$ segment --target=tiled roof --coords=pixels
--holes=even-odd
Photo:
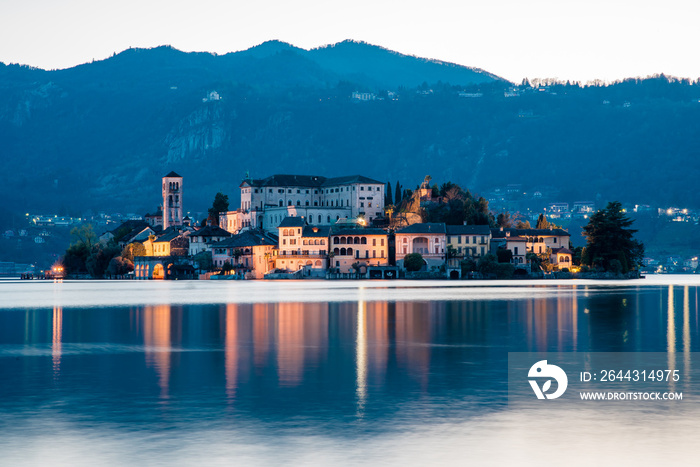
[[[350,175],[352,176],[336,177],[327,179],[324,181],[322,186],[331,186],[344,185],[356,183],[373,184],[377,184],[382,185],[385,183],[360,175]]]
[[[490,235],[491,231],[488,225],[446,225],[446,231],[448,235]]]
[[[569,254],[573,255],[573,252],[567,248],[563,247],[559,248],[552,249],[552,253],[559,254],[559,253],[564,254]]]
[[[166,230],[164,234],[157,239],[154,243],[168,243],[180,236],[180,233],[176,230],[171,230],[170,228]]]
[[[287,217],[282,220],[282,221],[279,226],[280,228],[295,227],[303,227],[306,225],[305,220],[301,217]]]
[[[325,238],[330,236],[331,226],[305,226],[302,232],[302,237],[321,237]]]
[[[276,246],[278,241],[275,237],[257,230],[248,230],[222,241],[212,244],[212,248],[230,248],[247,247],[263,245]]]
[[[207,225],[193,233],[189,236],[196,237],[230,237],[231,233],[217,226],[211,226]]]
[[[333,186],[350,184],[355,183],[380,184],[384,183],[361,175],[354,175],[341,177],[327,178],[322,176],[308,175],[275,174],[263,179],[247,179],[242,181],[241,185],[247,183],[255,187],[304,187],[313,188]]]
[[[180,175],[173,171],[172,171],[166,175],[165,176],[164,178],[182,178]]]
[[[446,227],[444,223],[416,223],[397,231],[398,234],[424,234],[428,233],[437,234],[446,234]]]

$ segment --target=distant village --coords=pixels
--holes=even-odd
[[[447,225],[443,223],[424,223],[414,216],[392,216],[392,212],[385,213],[385,183],[360,175],[331,178],[309,175],[273,175],[263,179],[245,178],[240,185],[241,203],[239,209],[218,213],[218,219],[211,218],[196,226],[184,212],[184,178],[172,171],[162,179],[163,208],[141,220],[129,220],[100,236],[100,242],[116,241],[121,248],[136,242],[143,245],[143,251],[134,257],[133,278],[138,279],[235,279],[368,278],[433,277],[457,278],[480,275],[477,271],[465,270],[464,260],[476,261],[499,251],[507,251],[507,260],[514,272],[531,273],[527,253],[547,254],[551,271],[571,271],[573,266],[572,252],[569,248],[569,233],[561,229],[545,229],[491,228],[487,225]],[[423,202],[431,202],[433,194],[426,178],[416,196]]]
[[[444,277],[449,278],[482,277],[475,265],[488,254],[503,262],[504,252],[516,275],[534,276],[528,252],[546,258],[544,272],[577,272],[579,268],[567,230],[560,228],[491,228],[487,225],[448,225],[444,223],[424,223],[416,216],[385,209],[385,183],[359,175],[333,178],[305,175],[273,175],[263,179],[245,178],[240,185],[240,207],[196,223],[184,213],[183,177],[172,172],[162,178],[162,204],[154,214],[99,215],[90,219],[27,214],[28,227],[3,232],[3,239],[46,243],[55,228],[68,228],[89,222],[94,225],[103,243],[113,242],[121,248],[131,244],[143,245],[133,259],[133,271],[128,275],[137,279],[176,279],[349,278]],[[558,194],[545,187],[527,194],[518,183],[483,192],[492,211],[518,212],[521,220],[534,222],[543,213],[553,222],[586,219],[596,211],[596,201],[550,202]],[[644,257],[642,273],[694,273],[698,271],[698,257],[670,256],[661,258]],[[674,222],[698,224],[700,213],[680,207],[654,208],[647,205],[628,206],[631,212],[650,212]],[[0,274],[36,273],[34,265],[0,262]],[[426,178],[416,194],[423,206],[437,201]],[[406,267],[405,257],[416,253],[420,255],[422,265]]]

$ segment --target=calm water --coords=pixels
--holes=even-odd
[[[519,407],[508,404],[508,352],[667,352],[680,357],[688,368],[700,366],[691,353],[700,351],[697,278],[668,276],[628,282],[197,282],[0,282],[0,466],[39,465],[357,465],[364,462],[373,465],[539,465],[558,460],[561,465],[622,465],[693,464],[697,460],[700,405],[690,394],[679,404],[630,404],[621,409],[602,405]]]

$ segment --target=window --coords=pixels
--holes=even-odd
[[[301,192],[301,190],[299,189],[297,189],[297,194],[300,194]]]
[[[518,255],[518,247],[514,247],[514,255]]]
[[[361,244],[367,244],[367,239],[366,237],[362,237],[361,242]]]
[[[372,207],[372,203],[370,201],[368,204],[369,209],[370,208]]]
[[[271,189],[269,189],[268,192],[271,193],[274,191]]]
[[[300,200],[297,200],[296,205],[298,206],[302,205],[301,204]]]
[[[557,239],[555,236],[553,239],[554,244],[555,243],[557,243]],[[176,203],[177,201],[177,195],[176,197]]]
[[[364,202],[360,202],[360,207],[364,207]]]
[[[322,222],[322,216],[320,215],[318,215],[318,223],[321,224]]]
[[[282,207],[283,205],[283,201],[281,198],[279,201],[279,207]]]
[[[307,189],[306,191],[305,189],[305,193],[308,194],[310,193],[310,190]]]
[[[318,206],[318,201],[314,201],[314,206]]]
[[[330,225],[331,219],[330,215],[329,214],[327,217],[327,223],[329,223]]]
[[[365,258],[369,258],[369,250],[365,250]]]
[[[452,241],[451,236],[447,236],[447,243],[451,243]]]
[[[288,206],[292,206],[292,201],[290,200],[288,200]]]
[[[362,191],[364,191],[364,186],[361,186],[360,189]]]
[[[383,246],[385,245],[384,240],[382,237],[380,244],[380,246],[384,247]]]
[[[286,239],[283,239],[283,243],[281,244],[286,245]]]
[[[278,189],[278,193],[284,193],[284,190],[282,189]]]
[[[287,193],[288,192],[290,195],[292,193],[292,189],[288,189]]]
[[[373,253],[372,257],[375,258],[376,258],[376,250],[373,250],[372,253]]]

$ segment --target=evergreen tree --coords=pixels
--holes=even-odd
[[[614,201],[609,203],[606,208],[592,215],[587,225],[583,227],[583,234],[587,239],[587,245],[581,258],[582,264],[598,266],[608,271],[615,270],[624,273],[638,268],[644,255],[644,245],[633,237],[637,230],[629,228],[634,221],[625,215],[620,202]]]
[[[536,229],[548,229],[550,225],[545,215],[541,213],[542,214],[539,214],[536,226]]]
[[[395,194],[394,201],[397,206],[402,200],[402,188],[398,180],[397,181],[395,187]]]
[[[385,200],[385,206],[389,206],[395,204],[393,203],[392,194],[392,189],[391,184],[389,181],[385,193],[386,193]]]
[[[229,207],[229,201],[228,196],[220,192],[218,192],[215,196],[212,207],[208,210],[211,221],[211,225],[219,226],[219,214],[228,211]]]

